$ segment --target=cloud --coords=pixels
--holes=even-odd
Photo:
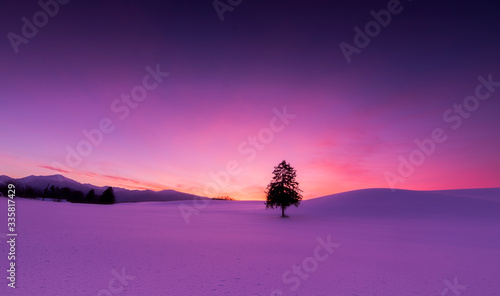
[[[101,175],[93,173],[89,173],[92,174],[96,177],[103,177],[109,180],[111,180],[119,184],[119,185],[127,188],[143,190],[154,190],[156,191],[170,189],[169,187],[162,184],[155,183],[149,182],[145,182],[119,176],[107,175]]]
[[[62,173],[70,173],[72,172],[68,171],[58,168],[46,165],[38,165],[38,167],[47,169],[55,171]]]

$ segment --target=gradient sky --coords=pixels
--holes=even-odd
[[[299,182],[306,198],[363,188],[388,187],[386,172],[398,174],[399,156],[407,158],[417,147],[413,140],[429,138],[434,128],[442,128],[447,136],[413,173],[394,187],[410,189],[434,189],[500,187],[500,87],[454,130],[451,123],[443,121],[443,113],[475,92],[480,74],[500,82],[500,22],[495,3],[443,1],[401,1],[403,11],[392,17],[390,23],[348,63],[339,46],[342,41],[354,45],[355,26],[362,28],[373,19],[369,11],[387,9],[388,1],[346,1],[342,4],[331,1],[243,1],[220,20],[211,1],[73,1],[60,6],[57,14],[15,53],[8,36],[9,32],[22,35],[22,16],[30,19],[41,9],[36,1],[10,1],[1,5],[0,18],[3,39],[0,43],[0,98],[2,109],[0,120],[0,174],[18,177],[59,173],[81,182],[140,189],[172,189],[202,195],[230,195],[238,199],[262,199],[274,166],[284,159],[297,169]],[[123,119],[111,109],[112,102],[142,83],[147,67],[157,67],[170,75]],[[75,167],[66,166],[67,146],[74,148],[85,138],[81,131],[96,129],[103,118],[110,118],[115,128]],[[287,112],[296,115],[280,132],[275,132],[253,157],[239,151],[249,148],[248,138],[265,132],[274,116],[273,109],[282,110],[286,106]],[[227,170],[226,166],[234,161],[239,164],[239,172],[215,191],[211,174]]]

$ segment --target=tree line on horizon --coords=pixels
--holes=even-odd
[[[109,187],[100,195],[95,193],[94,189],[90,189],[88,193],[86,194],[79,190],[75,190],[68,187],[60,187],[48,184],[45,189],[36,188],[28,185],[24,186],[15,181],[11,181],[0,185],[0,193],[4,196],[8,196],[8,184],[14,184],[15,188],[15,197],[34,199],[42,199],[40,200],[51,199],[60,202],[64,200],[74,203],[104,204],[112,204],[116,203],[116,197],[113,188]]]

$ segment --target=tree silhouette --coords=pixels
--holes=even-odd
[[[84,195],[82,191],[76,190],[70,188],[66,189],[64,189],[68,187],[65,187],[60,190],[66,192],[67,195],[63,195],[67,200],[68,201],[74,203],[79,203],[84,202],[83,197],[84,199]]]
[[[104,204],[113,204],[116,202],[116,198],[112,187],[108,187],[102,194],[99,199],[99,203]]]
[[[61,202],[62,193],[60,188],[53,185],[51,187],[50,185],[49,191],[48,193],[50,198],[54,199],[58,199],[55,201]]]
[[[95,193],[94,189],[91,189],[87,194],[84,199],[85,202],[90,203],[94,203],[97,199],[97,197]]]
[[[47,186],[43,191],[43,195],[42,200],[46,200],[44,199],[49,197],[49,184],[47,184]]]
[[[71,197],[72,201],[83,202],[84,194],[82,191],[77,190],[73,190],[71,193]]]
[[[65,199],[70,199],[71,191],[72,191],[71,189],[67,187],[64,187],[60,189],[60,196]]]
[[[266,192],[267,197],[266,208],[276,208],[281,207],[282,211],[282,217],[285,217],[285,209],[291,205],[295,205],[297,207],[302,199],[301,190],[299,187],[299,183],[295,181],[296,175],[296,170],[292,167],[286,161],[282,161],[279,165],[275,167],[273,172],[274,176],[271,182],[267,187]]]

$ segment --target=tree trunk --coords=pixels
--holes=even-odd
[[[283,206],[282,208],[282,217],[285,217],[284,211],[285,213],[285,209]]]

